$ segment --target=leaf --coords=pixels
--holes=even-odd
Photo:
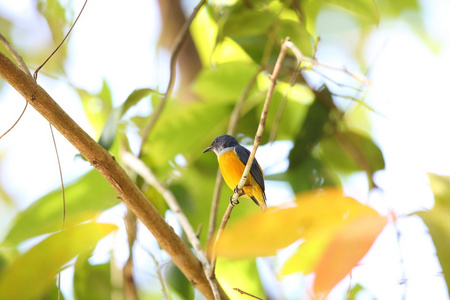
[[[321,230],[329,228],[361,216],[371,215],[380,216],[371,208],[361,204],[354,199],[343,196],[340,190],[327,189],[323,191],[311,192],[299,195],[295,202],[269,208],[268,213],[251,215],[226,229],[217,248],[219,254],[229,258],[248,258],[258,256],[274,255],[278,250],[286,247],[302,238],[308,239]]]
[[[352,131],[346,131],[348,132],[339,133],[325,138],[321,140],[319,150],[319,155],[321,159],[332,167],[340,171],[349,173],[359,171],[366,171],[370,177],[376,171],[384,169],[385,165],[383,155],[381,151],[375,143],[368,137]]]
[[[222,36],[228,36],[232,38],[241,37],[250,37],[265,34],[268,29],[277,18],[276,14],[269,9],[257,10],[248,9],[245,5],[239,2],[232,7],[221,29]]]
[[[330,187],[341,186],[340,178],[319,160],[310,155],[308,155],[301,163],[294,168],[290,168],[285,172],[266,176],[266,180],[275,180],[288,181],[296,194],[302,192],[314,189],[318,189],[324,187]]]
[[[46,293],[54,283],[56,274],[60,271],[62,266],[78,255],[94,247],[100,239],[117,229],[116,225],[95,223],[89,223],[71,227],[51,235],[24,254],[17,259],[0,274],[0,299],[19,299],[23,300],[30,299],[38,299]],[[25,284],[27,288],[19,288],[21,283]]]
[[[315,146],[325,134],[325,127],[330,121],[330,107],[334,106],[330,92],[327,88],[323,88],[322,90],[316,93],[316,98],[309,108],[300,131],[294,141],[294,146],[291,150],[289,156],[289,169],[293,169],[303,162],[308,157]]]
[[[225,37],[230,38],[236,42],[253,60],[259,64],[263,58],[265,53],[271,58],[273,56],[271,51],[267,53],[267,50],[271,50],[273,42],[269,32],[278,19],[277,13],[269,8],[269,6],[265,6],[261,9],[253,8],[253,10],[240,2],[238,2],[228,9],[223,22],[219,27],[218,42],[224,41]]]
[[[194,300],[194,291],[191,283],[186,277],[179,269],[176,265],[171,262],[166,266],[164,268],[166,273],[164,277],[167,278],[167,282],[171,289],[172,290],[176,291],[178,296],[182,299],[189,300]]]
[[[94,94],[80,88],[75,88],[80,98],[87,118],[90,124],[97,134],[101,134],[100,133],[113,109],[111,91],[107,82],[103,80],[102,88],[99,92]]]
[[[362,214],[357,218],[343,225],[331,234],[330,244],[329,244],[315,268],[316,277],[314,283],[313,289],[316,294],[328,294],[334,286],[340,282],[357,264],[366,254],[370,249],[372,245],[387,223],[386,219],[376,214],[366,213],[368,214]]]
[[[376,0],[354,0],[350,1],[346,0],[322,0],[324,1],[333,4],[337,5],[348,10],[352,12],[360,19],[365,21],[370,24],[377,25],[379,24],[380,14]]]
[[[437,203],[435,207],[430,211],[426,211],[414,213],[422,219],[428,228],[431,237],[435,246],[436,250],[436,254],[439,260],[446,283],[449,288],[450,286],[450,255],[449,257],[450,249],[450,209],[441,205]],[[450,295],[450,289],[448,289],[449,297]]]
[[[99,139],[98,142],[101,146],[107,150],[109,150],[113,144],[117,133],[118,125],[121,119],[122,114],[121,111],[121,107],[114,109],[109,116],[107,121],[103,129]]]
[[[92,170],[73,183],[65,188],[66,206],[66,226],[72,226],[95,218],[101,214],[104,210],[118,204],[115,192],[97,170]],[[2,243],[3,246],[14,246],[27,239],[40,235],[57,231],[61,229],[62,223],[62,200],[61,191],[57,189],[36,201],[17,216],[15,223],[5,240]]]
[[[435,199],[435,205],[432,210],[414,213],[422,218],[427,227],[436,249],[436,254],[439,260],[447,286],[450,287],[450,256],[447,254],[450,253],[450,177],[429,173],[430,186],[431,186]],[[448,291],[450,297],[450,288]]]
[[[168,103],[164,112],[161,116],[150,137],[147,141],[143,150],[144,155],[143,159],[146,163],[155,168],[156,173],[160,167],[163,170],[171,170],[170,164],[178,154],[185,155],[185,159],[189,161],[200,156],[205,148],[210,144],[214,137],[223,132],[224,132],[232,109],[231,105],[219,102],[208,101],[203,103],[197,102],[182,103],[172,104]]]
[[[111,148],[113,144],[117,134],[119,122],[120,122],[123,116],[132,106],[136,105],[139,101],[148,96],[152,93],[157,93],[153,90],[148,88],[144,88],[135,90],[130,94],[122,105],[114,109],[109,116],[105,125],[102,132],[98,142],[101,146],[107,150]]]
[[[121,106],[121,116],[122,116],[133,106],[137,104],[144,98],[152,94],[161,95],[161,93],[149,88],[143,88],[141,89],[137,89],[132,92]]]
[[[204,99],[216,102],[222,102],[235,103],[251,80],[255,75],[258,68],[257,64],[246,62],[248,63],[240,62],[228,62],[218,65],[216,68],[203,70],[197,77],[193,87],[193,91]]]
[[[385,225],[387,220],[370,207],[366,206],[351,198],[343,196],[341,191],[333,189],[326,189],[321,191],[305,193],[298,196],[295,202],[275,207],[270,207],[266,213],[253,214],[231,225],[225,230],[216,250],[219,255],[229,258],[237,259],[273,255],[280,249],[284,248],[297,241],[303,240],[297,251],[284,265],[281,271],[282,276],[296,272],[315,272],[314,292],[327,294],[339,281],[343,279],[367,252]]]
[[[231,299],[242,300],[249,300],[250,298],[246,295],[239,294],[234,288],[239,288],[252,295],[262,298],[266,298],[264,290],[258,272],[257,264],[255,259],[241,260],[234,260],[218,259],[216,267],[216,275],[221,285],[227,294]]]
[[[297,46],[302,52],[305,56],[312,57],[313,53],[313,49],[314,39],[307,30],[303,23],[298,22],[284,19],[279,21],[276,25],[275,32],[279,41],[283,41],[287,37],[289,37],[291,42]],[[279,46],[281,47],[281,43]]]
[[[79,256],[76,261],[73,281],[74,289],[74,299],[93,299],[100,300],[104,299],[106,300],[110,299],[113,291],[113,288],[111,280],[111,262],[107,262],[103,264],[92,265],[87,261],[91,253],[87,253]]]
[[[444,176],[431,173],[427,173],[430,181],[430,186],[434,195],[436,203],[442,205],[448,209],[450,209],[450,177],[448,176]]]
[[[418,3],[417,0],[406,0],[398,1],[382,0],[378,0],[378,4],[382,13],[384,17],[388,16],[396,18],[400,16],[403,12],[409,11],[409,12],[413,11],[417,12],[420,8]]]

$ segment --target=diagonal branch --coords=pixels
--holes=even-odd
[[[209,276],[210,272],[210,266],[197,235],[186,216],[183,212],[172,192],[162,183],[157,178],[150,168],[146,166],[144,162],[129,152],[123,152],[122,158],[129,168],[144,179],[146,183],[154,187],[163,197],[170,208],[175,214],[187,236],[189,241],[195,250],[202,264],[203,268],[214,294],[215,299],[220,299],[220,295],[217,286],[217,282],[213,276]]]
[[[115,190],[119,196],[124,202],[136,215],[149,230],[163,249],[170,255],[173,261],[180,269],[192,284],[208,299],[212,299],[213,295],[208,281],[203,271],[200,263],[190,249],[166,222],[117,162],[114,157],[87,134],[49,95],[46,91],[35,82],[32,78],[22,71],[0,51],[0,75],[14,88],[45,118],[89,161],[92,166],[96,168]],[[228,298],[219,285],[219,290],[223,300]]]

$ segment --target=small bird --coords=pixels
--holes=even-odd
[[[241,178],[251,152],[240,144],[233,136],[227,134],[216,137],[213,141],[210,146],[202,152],[205,153],[212,150],[216,153],[220,169],[223,177],[226,183],[231,189],[236,191],[236,188]],[[256,159],[256,157],[253,161],[248,178],[239,196],[246,196],[252,199],[264,212],[267,208],[266,201],[264,178],[263,172]]]

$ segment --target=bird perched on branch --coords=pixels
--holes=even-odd
[[[267,208],[266,201],[264,179],[263,172],[256,159],[254,159],[246,182],[241,191],[237,191],[237,186],[241,178],[250,155],[250,151],[239,144],[239,143],[233,136],[224,134],[215,138],[209,147],[202,152],[214,151],[217,156],[220,170],[227,185],[233,190],[238,192],[239,196],[245,196],[251,198],[264,212]]]

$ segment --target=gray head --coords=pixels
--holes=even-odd
[[[238,142],[233,136],[229,135],[225,134],[226,135],[221,135],[215,138],[211,144],[210,147],[206,148],[203,152],[204,153],[212,150],[213,151],[219,156],[220,152],[227,148],[231,148],[236,146],[240,144]]]

